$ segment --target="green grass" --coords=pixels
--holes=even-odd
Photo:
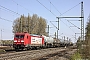
[[[2,49],[0,49],[0,53],[5,53],[6,51]]]
[[[77,51],[71,58],[71,60],[81,60],[81,56],[80,55]]]

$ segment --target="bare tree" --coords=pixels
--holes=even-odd
[[[47,35],[46,30],[46,28],[47,24],[45,19],[41,17],[37,17],[39,16],[37,14],[33,14],[31,17],[28,13],[28,17],[27,17],[23,15],[21,15],[21,17],[16,19],[15,21],[14,19],[13,26],[13,33],[20,32],[27,32],[33,34],[42,34]]]

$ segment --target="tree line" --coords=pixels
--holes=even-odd
[[[15,20],[14,19],[13,26],[13,33],[20,32],[27,32],[31,34],[36,34],[41,35],[44,34],[42,35],[47,35],[46,29],[47,25],[46,19],[43,18],[38,16],[37,14],[33,14],[31,17],[28,13],[28,16],[21,15],[20,17]]]

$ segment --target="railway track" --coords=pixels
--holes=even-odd
[[[44,56],[40,58],[34,60],[70,60],[71,58],[71,57],[76,50],[77,49],[71,50],[66,50],[68,49],[64,50],[51,54]]]
[[[55,59],[53,60],[57,59],[57,56],[62,57],[64,55],[65,57],[66,52],[65,54],[66,50],[65,50],[52,54],[50,54],[41,58],[38,59],[39,60],[48,60],[46,59],[51,60],[52,60]],[[67,58],[66,56],[65,58]],[[36,60],[37,60],[37,59],[36,59]]]
[[[0,54],[0,60],[46,60],[46,59],[51,59],[51,60],[57,57],[61,57],[61,56],[64,56],[64,58],[69,58],[67,56],[68,51],[71,51],[72,50],[73,51],[72,48],[66,48],[66,49],[65,48],[48,48],[49,49],[29,50],[30,51],[8,52],[6,54]],[[51,58],[54,57],[54,58]],[[71,49],[71,50],[70,49]]]
[[[27,60],[25,59],[30,60],[30,59],[33,60],[31,59],[36,59],[45,55],[49,54],[54,53],[53,51],[57,51],[55,52],[63,50],[64,50],[66,49],[56,48],[49,48],[47,49],[36,50],[26,51],[19,52],[11,53],[1,54],[0,56],[0,60],[24,60],[22,59]]]

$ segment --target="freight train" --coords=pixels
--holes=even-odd
[[[16,49],[14,50],[23,49],[21,50],[26,49],[39,48],[51,47],[55,47],[60,46],[60,40],[55,39],[51,37],[43,36],[45,35],[39,35],[31,34],[24,32],[26,33],[15,33],[13,45],[13,47]]]
[[[40,48],[44,48],[55,47],[59,47],[60,45],[60,40],[58,39],[54,39],[56,38],[49,37],[42,35],[30,34],[26,32],[24,33],[15,33],[14,38],[13,44],[13,48],[15,48],[15,50],[23,49],[21,50],[25,49],[28,50],[29,49],[33,49],[34,48],[35,49]]]

